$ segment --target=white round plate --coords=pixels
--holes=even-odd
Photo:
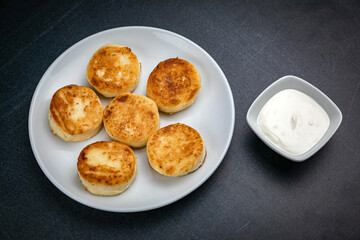
[[[85,205],[98,209],[116,212],[134,212],[154,209],[171,203],[189,194],[207,180],[218,167],[225,155],[230,144],[233,132],[235,119],[234,103],[232,93],[226,78],[219,66],[208,53],[191,41],[177,34],[162,29],[147,27],[122,27],[101,32],[86,38],[75,44],[58,57],[47,70],[40,81],[34,93],[29,113],[29,134],[33,152],[42,170],[52,183],[64,193],[73,199]],[[134,149],[137,160],[138,168],[137,177],[129,188],[120,195],[109,197],[95,196],[86,191],[78,178],[76,165],[79,153],[84,147],[93,142],[110,140],[103,127],[98,134],[88,140],[80,142],[66,142],[53,135],[49,127],[48,117],[48,111],[51,98],[56,90],[68,84],[74,84],[91,87],[86,78],[86,68],[89,61],[94,52],[103,45],[109,43],[118,44],[130,47],[141,63],[142,68],[139,84],[134,93],[141,95],[146,95],[146,85],[148,76],[159,62],[169,58],[178,57],[186,60],[193,64],[200,74],[202,81],[202,85],[195,103],[187,109],[172,115],[160,113],[160,127],[179,122],[189,125],[198,131],[204,139],[207,151],[207,155],[203,166],[193,173],[185,176],[174,178],[162,176],[151,169],[147,161],[146,148]],[[112,98],[104,98],[99,95],[104,108]]]

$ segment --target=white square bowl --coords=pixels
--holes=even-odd
[[[318,89],[304,80],[295,76],[288,75],[281,78],[276,81],[268,87],[258,96],[250,107],[247,113],[247,122],[250,127],[263,142],[276,152],[289,159],[296,162],[302,162],[309,158],[325,145],[337,130],[341,123],[342,119],[342,114],[340,110],[331,99]],[[272,96],[285,89],[294,89],[303,92],[312,98],[325,110],[328,115],[330,120],[330,124],[327,130],[323,136],[313,147],[303,154],[292,154],[285,151],[276,145],[265,136],[257,124],[257,119],[260,112],[264,106]]]

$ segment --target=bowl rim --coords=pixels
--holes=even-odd
[[[306,160],[312,156],[326,144],[338,129],[342,121],[343,116],[337,105],[324,93],[313,85],[301,78],[291,75],[287,75],[280,78],[271,84],[260,93],[249,108],[246,116],[246,120],[249,126],[253,131],[266,145],[279,154],[290,160],[297,162],[301,162]],[[307,151],[301,154],[292,154],[280,148],[264,135],[257,125],[257,117],[263,107],[272,96],[285,89],[294,89],[304,93],[316,101],[325,111],[329,117],[330,123],[328,128],[320,140],[311,148]]]

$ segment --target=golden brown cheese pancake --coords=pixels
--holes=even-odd
[[[85,147],[81,152],[78,158],[77,167],[79,177],[82,183],[89,192],[96,195],[109,196],[120,194],[128,188],[136,177],[137,169],[136,158],[134,153],[130,147],[122,143],[109,141],[102,141],[93,143]]]
[[[106,97],[115,97],[122,93],[134,91],[138,84],[140,76],[141,67],[136,55],[132,52],[130,48],[124,46],[112,44],[108,44],[103,46],[95,52],[88,64],[87,71],[87,78],[90,84],[101,94]]]
[[[137,148],[145,146],[150,135],[159,128],[160,121],[158,109],[155,102],[145,96],[137,95],[130,93],[123,93],[112,100],[105,108],[103,119],[105,130],[112,139]]]
[[[102,126],[103,108],[99,98],[94,91],[88,87],[73,85],[68,85],[57,90],[54,94],[50,102],[49,115],[48,114],[50,126],[53,133],[65,141],[83,141],[93,136],[98,133]]]
[[[149,163],[152,168],[159,173],[166,176],[174,176],[172,177],[181,176],[193,172],[199,168],[204,162],[206,153],[205,146],[202,138],[196,130],[185,124],[178,123],[176,124],[169,125],[158,130],[152,135],[150,137],[147,144],[147,154]]]
[[[151,73],[148,79],[147,86],[147,96],[155,101],[160,111],[168,113],[174,113],[182,110],[190,106],[194,102],[201,87],[201,79],[199,74],[192,64],[184,60],[177,58],[171,58],[159,63]]]

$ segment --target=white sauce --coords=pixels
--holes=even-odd
[[[274,95],[264,106],[260,112],[257,120],[257,124],[266,137],[270,139],[273,143],[289,153],[296,154],[302,154],[309,150],[318,142],[328,129],[330,122],[328,115],[322,107],[309,96],[297,90],[291,89],[286,89]]]

